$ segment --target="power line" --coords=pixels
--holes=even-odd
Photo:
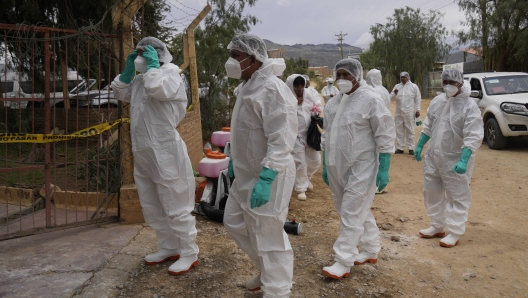
[[[450,5],[456,3],[454,2],[455,1],[451,2],[439,8],[435,9],[434,10],[434,11],[438,11]]]

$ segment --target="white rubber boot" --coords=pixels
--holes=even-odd
[[[307,197],[306,196],[305,192],[300,192],[297,197],[299,199],[297,200],[305,201]]]
[[[192,255],[188,256],[182,257],[172,265],[169,267],[168,272],[171,275],[179,275],[183,274],[187,272],[191,269],[198,264],[198,260],[197,255]]]
[[[355,265],[360,265],[365,263],[369,263],[373,264],[377,263],[377,254],[371,253],[365,251],[361,251],[357,256],[355,261],[354,264]]]
[[[246,288],[250,291],[256,291],[260,290],[263,285],[261,281],[261,276],[259,273],[259,275],[246,282]]]
[[[312,191],[314,187],[313,186],[311,182],[309,182],[309,184],[307,188],[308,191]]]
[[[180,258],[179,251],[176,249],[166,249],[162,248],[157,252],[153,254],[146,255],[144,259],[146,264],[149,265],[153,265],[160,264],[166,261],[171,260],[175,261],[179,259]]]
[[[328,277],[335,279],[339,279],[344,278],[350,276],[350,267],[341,264],[337,262],[335,262],[332,266],[328,267],[324,267],[322,271],[322,274]]]
[[[449,248],[456,246],[458,244],[460,236],[455,234],[449,234],[449,235],[445,237],[440,240],[440,246],[446,247]]]
[[[432,226],[428,227],[430,228],[420,230],[419,233],[419,235],[423,238],[445,237],[445,228],[441,228],[439,229]]]

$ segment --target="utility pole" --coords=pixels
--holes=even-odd
[[[346,32],[344,35],[342,32],[342,30],[340,34],[338,34],[334,35],[338,37],[337,39],[340,43],[340,49],[341,59],[343,59],[343,37],[347,35]]]

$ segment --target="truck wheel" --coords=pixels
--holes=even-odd
[[[503,136],[498,123],[495,118],[491,118],[486,122],[485,127],[485,139],[487,143],[489,148],[495,150],[499,150],[505,148],[507,144],[507,138]]]

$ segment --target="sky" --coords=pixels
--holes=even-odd
[[[336,34],[345,33],[343,42],[355,46],[366,49],[372,40],[369,30],[370,26],[378,23],[385,24],[396,8],[402,8],[406,6],[424,11],[432,9],[443,13],[442,22],[447,31],[464,29],[460,23],[465,17],[464,12],[460,11],[458,5],[452,0],[366,0],[362,1],[354,0],[257,0],[255,5],[245,9],[245,13],[255,16],[261,21],[251,28],[250,32],[273,42],[286,45],[307,44],[338,43]],[[171,7],[171,12],[168,18],[178,20],[182,26],[192,20],[194,14],[206,5],[207,0],[167,0]],[[448,37],[448,43],[453,43],[457,40],[453,37]],[[228,4],[234,0],[227,0]]]

